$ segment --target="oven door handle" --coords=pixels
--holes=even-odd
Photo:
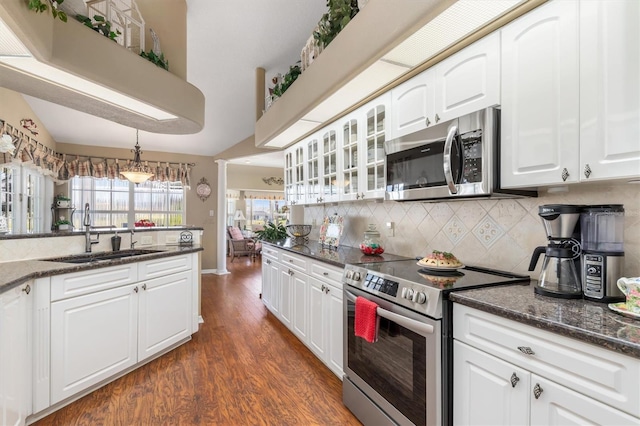
[[[406,317],[378,307],[376,311],[377,315],[394,322],[412,331],[425,337],[429,337],[429,335],[434,333],[434,329],[431,325],[419,322]],[[351,302],[355,303],[356,299],[356,296],[349,292],[345,291],[347,297]]]
[[[447,137],[445,141],[443,157],[443,169],[446,183],[451,194],[457,194],[457,189],[453,178],[451,162],[451,155],[453,140],[458,130],[457,126],[452,126],[449,130]]]

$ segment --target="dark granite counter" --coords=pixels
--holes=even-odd
[[[139,262],[152,259],[174,256],[184,253],[198,252],[203,250],[202,246],[194,244],[193,246],[167,246],[163,245],[155,246],[145,246],[143,249],[158,250],[158,252],[109,260],[105,260],[87,263],[81,263],[77,264],[54,261],[38,260],[28,260],[0,263],[0,293],[20,285],[26,281],[32,279],[93,269],[128,263]],[[94,251],[93,255],[99,255],[100,253]],[[101,252],[104,253],[113,253],[111,252]]]
[[[640,358],[640,320],[626,317],[612,311],[608,308],[608,304],[588,301],[580,299],[559,299],[534,294],[535,280],[529,285],[502,286],[450,293],[449,298],[455,302],[548,331],[553,332],[635,357]]]
[[[381,255],[375,256],[364,255],[359,248],[344,246],[339,246],[336,250],[321,246],[317,241],[310,241],[302,245],[297,245],[289,239],[286,240],[279,242],[269,242],[263,241],[263,243],[300,255],[324,262],[339,267],[343,267],[347,264],[361,264],[383,262],[409,259],[409,258],[387,253]]]

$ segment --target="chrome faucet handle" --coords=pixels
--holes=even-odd
[[[85,203],[84,212],[84,226],[91,226],[90,212],[90,208],[89,203]]]

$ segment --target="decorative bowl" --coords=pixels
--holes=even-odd
[[[293,224],[291,225],[287,225],[286,227],[288,232],[291,237],[295,238],[299,238],[308,236],[311,231],[312,226],[310,225]]]

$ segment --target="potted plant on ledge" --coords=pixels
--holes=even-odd
[[[71,225],[70,221],[66,220],[64,216],[60,216],[59,220],[57,220],[55,224],[58,230],[62,231],[65,230],[69,230],[71,226]]]
[[[61,208],[68,208],[70,207],[71,199],[61,194],[58,194],[55,198],[55,206]]]

